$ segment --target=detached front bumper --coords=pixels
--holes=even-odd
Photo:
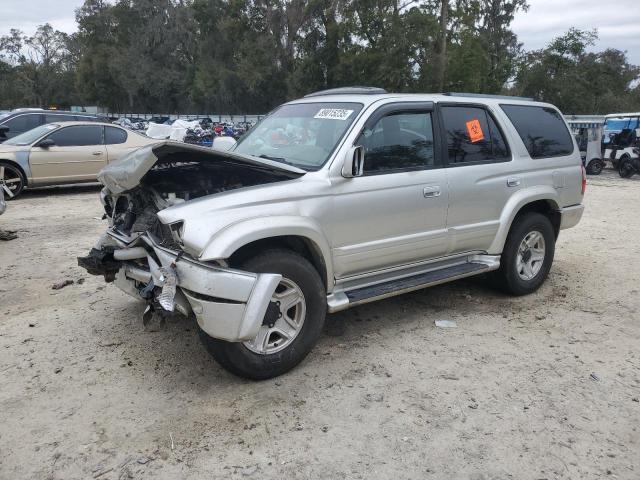
[[[213,337],[232,342],[246,341],[255,338],[261,325],[272,296],[281,279],[281,274],[258,274],[208,265],[194,260],[162,246],[149,234],[128,237],[109,229],[94,247],[90,256],[79,258],[79,264],[93,274],[104,274],[106,278],[112,277],[116,285],[126,293],[170,311],[176,310],[185,315],[194,314],[201,329]]]

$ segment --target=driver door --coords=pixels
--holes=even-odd
[[[54,131],[45,138],[53,141],[55,145],[45,148],[38,146],[42,140],[31,148],[29,160],[33,177],[35,183],[46,184],[72,182],[96,181],[98,172],[107,164],[107,154],[103,139],[103,127],[99,125],[70,125]]]
[[[335,274],[338,279],[442,256],[446,253],[448,240],[446,226],[448,195],[447,179],[434,138],[432,103],[411,102],[385,106],[373,113],[356,143],[364,147],[364,176],[349,179],[337,178],[335,186],[334,207],[331,212],[330,227]]]

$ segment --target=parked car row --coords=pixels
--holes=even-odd
[[[109,163],[121,158],[126,153],[157,141],[137,133],[111,124],[94,121],[85,122],[69,121],[45,124],[13,137],[0,144],[0,183],[4,188],[7,198],[11,199],[17,197],[26,187],[89,182],[96,181],[98,172]]]

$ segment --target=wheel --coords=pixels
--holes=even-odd
[[[253,340],[241,343],[234,343],[212,338],[200,329],[200,338],[209,352],[222,367],[234,374],[248,379],[261,380],[275,377],[289,371],[302,361],[314,346],[321,334],[326,316],[326,291],[319,274],[309,261],[297,253],[286,250],[268,250],[243,262],[240,268],[249,272],[262,273],[279,273],[283,277],[272,298],[260,330]]]
[[[632,177],[635,173],[635,169],[632,161],[630,157],[620,159],[618,171],[620,177],[624,178],[628,178]]]
[[[23,190],[26,183],[26,180],[21,170],[17,167],[9,163],[4,162],[0,162],[0,186],[4,191],[6,200],[10,200],[17,197]]]
[[[537,290],[545,280],[550,270],[553,260],[555,248],[555,234],[550,220],[545,216],[539,213],[532,212],[516,217],[507,238],[501,258],[500,268],[494,272],[494,283],[505,292],[517,296],[529,294]]]
[[[597,159],[594,159],[590,160],[586,168],[586,173],[592,175],[599,175],[602,171],[604,167],[604,162],[600,159],[595,158]]]

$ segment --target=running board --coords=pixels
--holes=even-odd
[[[340,292],[335,292],[328,297],[328,308],[331,313],[346,309],[354,306],[440,284],[494,270],[490,264],[474,262],[466,262],[397,279]]]

